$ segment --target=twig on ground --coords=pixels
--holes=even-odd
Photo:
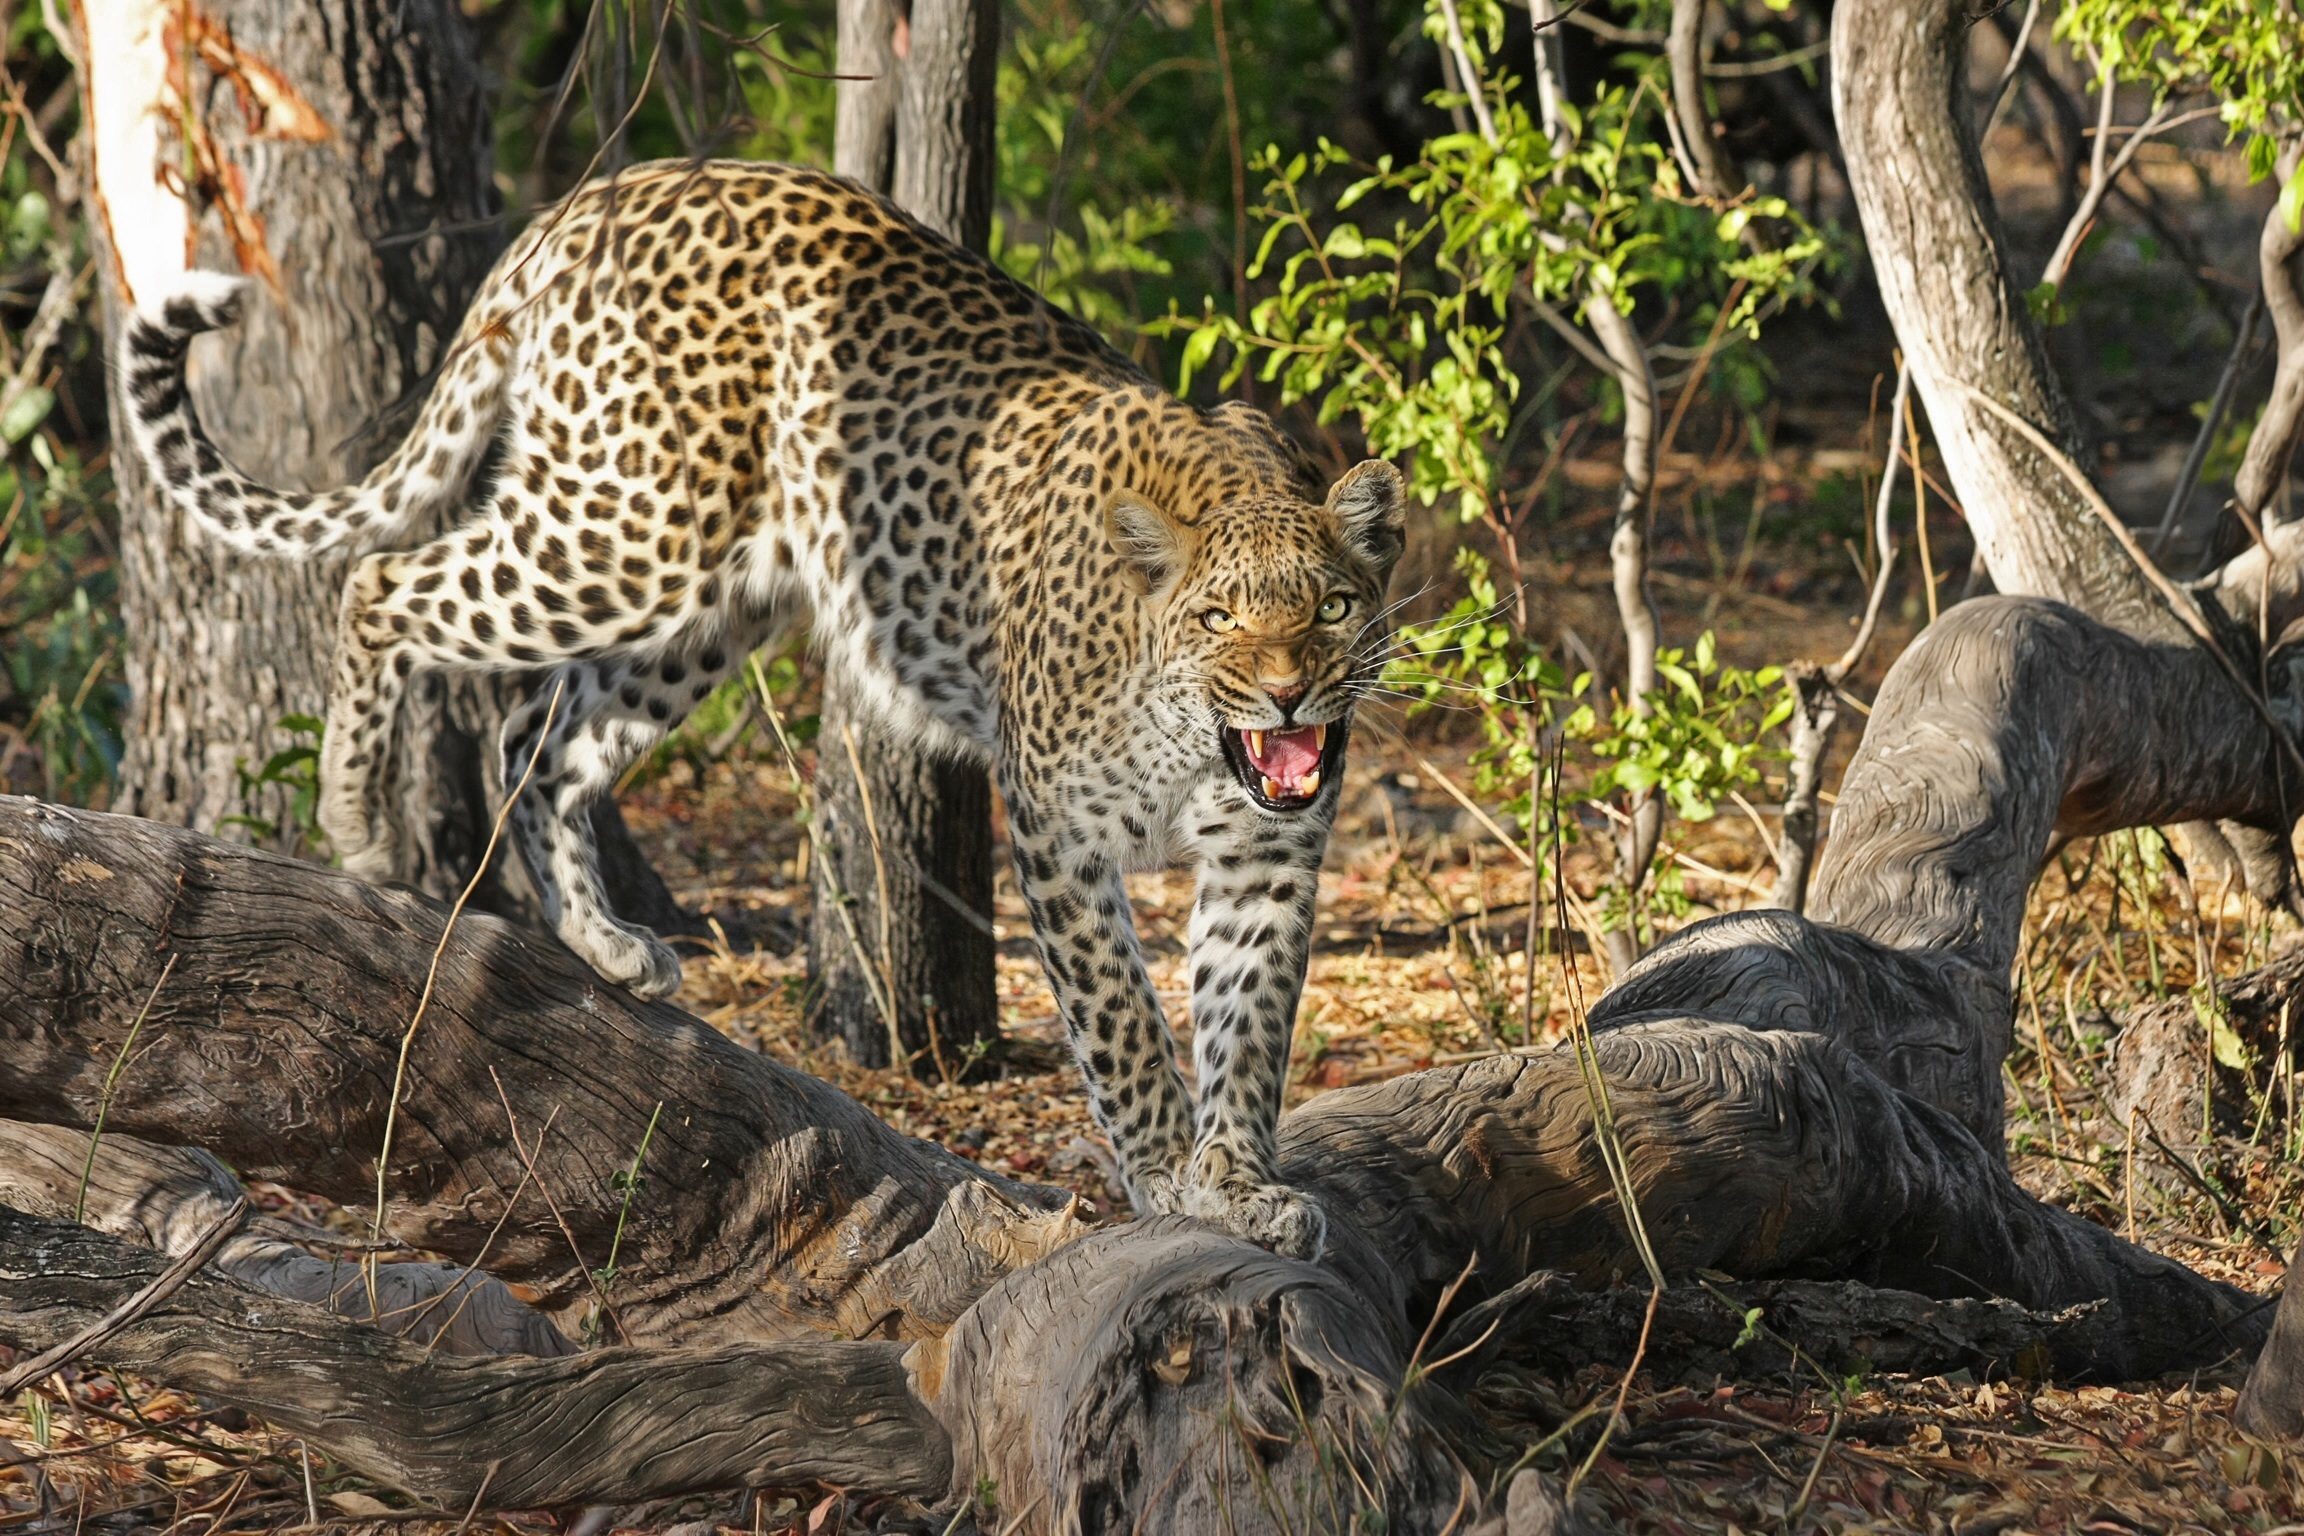
[[[180,952],[172,952],[125,1038],[104,1083],[75,1197],[73,1219],[76,1224],[84,1221],[86,1196],[113,1097],[135,1041],[153,1006],[160,991],[171,975],[180,957]]]
[[[50,1374],[141,1318],[179,1289],[212,1258],[239,1229],[251,1207],[244,1195],[208,1228],[193,1245],[150,1282],[113,1311],[68,1340],[0,1374],[0,1400],[12,1397],[29,1383]]]

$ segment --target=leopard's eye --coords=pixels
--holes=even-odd
[[[1350,599],[1342,594],[1332,594],[1321,603],[1316,611],[1319,622],[1331,624],[1339,622],[1343,619],[1350,607]]]
[[[1204,626],[1209,630],[1216,633],[1228,633],[1236,629],[1238,620],[1226,610],[1212,609],[1203,613],[1201,617]]]

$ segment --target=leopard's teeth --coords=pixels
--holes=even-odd
[[[1282,790],[1277,781],[1267,775],[1262,778],[1263,793],[1268,800],[1279,800],[1282,796]]]
[[[1315,752],[1324,751],[1327,729],[1326,724],[1318,724],[1314,726],[1315,736]],[[1313,776],[1316,783],[1317,774]]]
[[[1251,730],[1246,733],[1250,748],[1251,756],[1256,759],[1260,760],[1264,754],[1264,741],[1265,733],[1261,730]]]
[[[1318,794],[1321,784],[1321,772],[1316,769],[1305,776],[1300,786],[1302,798],[1310,799]]]

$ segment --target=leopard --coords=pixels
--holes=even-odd
[[[864,186],[813,168],[715,160],[643,164],[586,185],[527,223],[477,290],[404,440],[358,483],[318,492],[266,487],[235,467],[202,427],[186,383],[193,340],[238,321],[247,279],[195,270],[136,300],[114,358],[134,451],[164,504],[229,549],[283,559],[346,551],[319,768],[318,821],[346,872],[380,880],[395,866],[378,778],[410,680],[428,671],[492,672],[529,691],[503,720],[500,745],[509,829],[551,930],[602,979],[649,998],[678,988],[682,962],[657,934],[615,916],[603,885],[588,809],[751,654],[800,630],[862,717],[898,739],[986,765],[1006,807],[1013,869],[1070,1047],[1137,1211],[1199,1217],[1284,1255],[1321,1252],[1326,1213],[1278,1169],[1277,1123],[1355,707],[1377,687],[1387,646],[1386,587],[1405,544],[1407,486],[1393,463],[1372,458],[1331,477],[1261,409],[1180,401],[1093,329]],[[1187,940],[1194,1084],[1188,1088],[1135,925],[1124,875],[1181,864],[1194,872]]]

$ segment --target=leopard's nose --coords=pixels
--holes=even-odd
[[[1261,685],[1267,694],[1282,711],[1284,716],[1291,716],[1293,709],[1306,693],[1306,684],[1299,678],[1283,683],[1266,680]]]

